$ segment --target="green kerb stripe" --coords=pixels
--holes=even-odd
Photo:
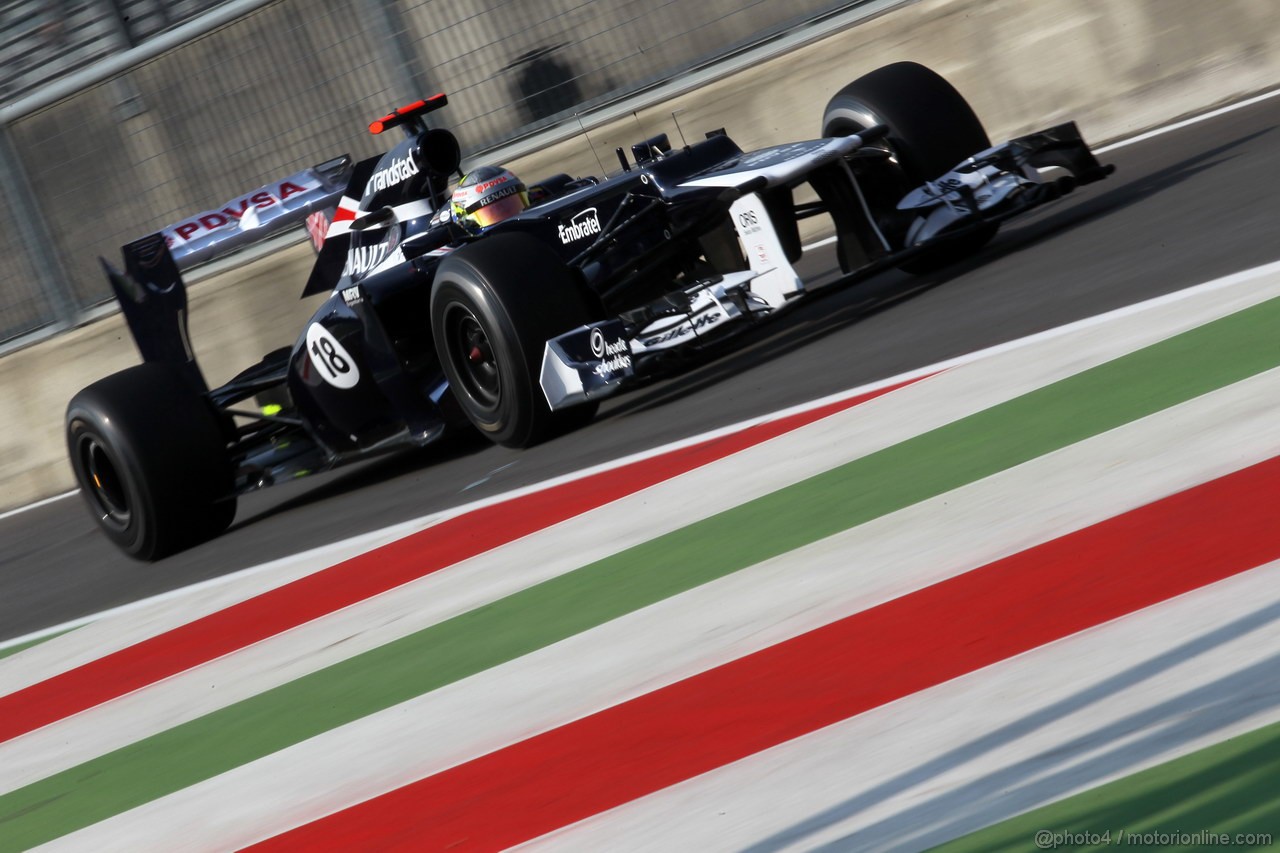
[[[1280,839],[1280,799],[1275,792],[1280,773],[1280,724],[1274,724],[1033,811],[933,849],[950,853],[1034,850],[1037,831],[1072,835],[1072,841],[1087,841],[1092,834],[1107,841],[1092,845],[1095,849],[1130,847],[1140,849],[1180,848],[1271,849]],[[1224,845],[1210,838],[1162,844],[1148,833],[1201,833],[1230,836],[1234,840]],[[1270,842],[1235,843],[1235,834],[1270,834]],[[1057,849],[1078,849],[1089,844],[1063,843]]]
[[[22,849],[76,830],[332,729],[531,652],[645,606],[1274,367],[1280,364],[1280,300],[1272,300],[1017,398],[518,593],[0,797],[0,849]]]
[[[0,650],[0,659],[16,654],[70,632],[73,628],[68,630],[41,637],[30,641],[6,648]]]

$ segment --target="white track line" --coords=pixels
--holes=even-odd
[[[43,506],[59,501],[77,494],[80,490],[76,489],[71,491],[52,496],[21,507],[16,508],[0,513],[0,521]]]
[[[86,626],[109,617],[124,616],[178,599],[213,591],[232,584],[242,583],[260,575],[271,575],[270,581],[256,590],[263,591],[312,573],[319,567],[336,563],[430,526],[447,517],[448,513],[437,513],[389,527],[369,532],[282,558],[171,590],[0,642],[0,651]],[[253,595],[254,586],[246,585],[245,592],[230,600],[219,600],[216,610]]]
[[[1237,110],[1249,107],[1280,95],[1280,89],[1275,89],[1270,91],[1203,113],[1126,138],[1095,149],[1095,153],[1104,153],[1138,143],[1206,121],[1210,120]]]

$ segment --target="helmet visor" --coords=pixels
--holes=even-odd
[[[524,211],[528,205],[526,192],[521,191],[474,210],[470,213],[468,218],[480,228],[486,228]]]

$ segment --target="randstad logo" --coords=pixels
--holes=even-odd
[[[378,192],[395,185],[418,174],[420,170],[413,157],[409,155],[402,159],[398,158],[392,160],[388,167],[378,171],[373,174],[364,193]]]
[[[566,224],[560,224],[558,228],[560,239],[564,245],[600,233],[601,229],[597,209],[593,207],[585,209],[577,214]]]

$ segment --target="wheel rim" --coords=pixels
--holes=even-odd
[[[132,515],[124,482],[113,459],[103,444],[94,435],[86,434],[79,437],[78,448],[81,469],[84,473],[84,486],[97,513],[103,523],[117,529],[124,529],[129,525]]]
[[[447,308],[444,319],[447,351],[452,362],[463,390],[477,405],[486,410],[497,409],[501,396],[501,378],[491,342],[481,322],[469,308],[458,303],[452,303]]]

